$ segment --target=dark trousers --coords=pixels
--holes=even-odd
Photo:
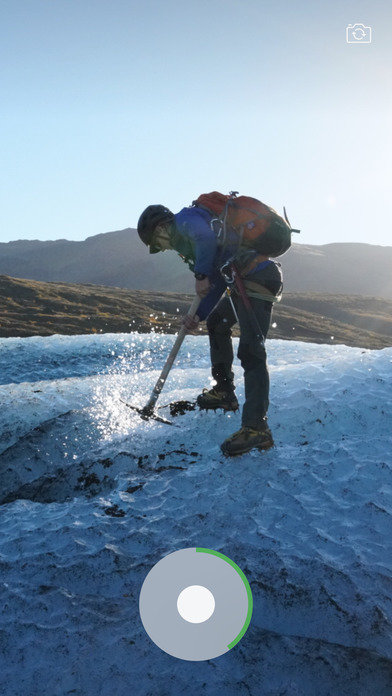
[[[263,340],[258,340],[246,309],[240,297],[233,293],[232,298],[237,313],[240,330],[240,336],[239,347],[237,355],[244,370],[245,394],[245,402],[242,413],[242,426],[258,428],[267,412],[269,404],[269,378],[266,352]],[[233,379],[232,366],[233,358],[232,335],[231,328],[237,321],[229,297],[225,295],[210,314],[207,320],[207,327],[209,335],[212,375],[220,387],[231,388]],[[256,298],[249,298],[265,340],[269,329],[271,317],[272,303]]]

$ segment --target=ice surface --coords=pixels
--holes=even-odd
[[[2,383],[0,390],[0,557],[2,601],[0,694],[12,695],[148,695],[207,694],[287,696],[389,696],[392,692],[392,565],[391,348],[380,351],[279,341],[268,341],[271,388],[270,422],[277,448],[228,460],[220,454],[219,443],[240,426],[240,414],[190,412],[174,420],[178,428],[142,420],[120,401],[144,406],[172,344],[173,336],[130,334],[0,340]],[[187,546],[211,547],[231,557],[248,575],[254,598],[254,615],[246,636],[232,651],[215,660],[199,663],[178,661],[159,650],[144,632],[138,616],[138,596],[145,574],[163,555]],[[195,397],[210,381],[207,337],[187,337],[158,404]],[[242,369],[236,364],[237,395],[243,401]]]

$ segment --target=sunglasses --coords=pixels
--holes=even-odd
[[[170,235],[167,230],[158,227],[154,232],[150,245],[150,252],[151,254],[166,250],[165,242],[170,242]]]

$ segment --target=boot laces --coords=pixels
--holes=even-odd
[[[243,426],[242,428],[234,433],[233,434],[230,439],[235,439],[243,435],[255,436],[260,435],[266,434],[264,430],[260,429],[253,428],[249,426]]]

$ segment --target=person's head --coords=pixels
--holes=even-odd
[[[139,219],[137,229],[141,239],[149,248],[150,253],[155,253],[172,248],[170,241],[171,237],[171,226],[174,216],[169,209],[162,205],[150,205],[144,210]]]

